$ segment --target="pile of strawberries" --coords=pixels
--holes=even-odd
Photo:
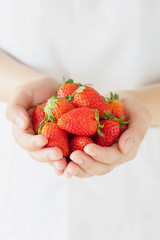
[[[93,88],[91,86],[83,85],[79,83],[74,83],[72,79],[66,81],[63,77],[63,84],[58,86],[57,92],[57,96],[53,96],[45,103],[38,105],[35,109],[32,116],[33,127],[36,134],[43,134],[48,140],[46,147],[59,147],[62,151],[65,157],[76,150],[83,150],[86,145],[90,143],[95,143],[101,146],[111,146],[115,142],[116,142],[120,135],[124,130],[127,124],[126,119],[124,106],[119,102],[117,94],[111,93],[110,98],[106,99],[102,96]]]

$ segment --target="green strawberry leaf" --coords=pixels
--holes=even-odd
[[[74,94],[77,93],[83,92],[83,91],[85,88],[85,86],[80,86],[74,93]],[[72,93],[72,95],[73,95],[73,94]]]
[[[95,111],[95,118],[99,124],[99,112],[96,108],[94,111]]]
[[[115,100],[119,100],[119,96],[116,92],[114,95],[114,98]]]
[[[106,102],[106,98],[102,95],[101,96]]]
[[[103,128],[105,126],[103,125],[100,127],[99,125],[97,130],[98,134],[100,134],[101,136],[105,136],[104,135],[101,130],[100,128]]]
[[[116,92],[114,95],[111,91],[110,93],[110,98],[107,98],[107,101],[108,103],[112,101],[113,100],[119,100],[119,96]]]
[[[41,131],[44,125],[43,123],[39,128],[38,131],[38,135],[41,134]]]
[[[95,113],[95,118],[98,123],[98,127],[97,131],[101,136],[105,136],[104,135],[101,130],[102,127],[103,129],[104,125],[100,125],[99,116],[99,111],[96,109],[94,109]]]
[[[74,96],[71,95],[63,97],[69,101],[72,101],[73,97]]]
[[[58,99],[58,97],[54,96],[53,96],[47,101],[47,105],[49,108],[53,108],[58,107],[56,103],[55,103]]]
[[[55,118],[53,116],[49,116],[49,119],[52,121],[50,122],[55,122]]]
[[[50,107],[47,105],[46,104],[45,111],[45,117],[44,121],[45,123],[49,121],[50,118],[51,122],[55,122],[55,118],[52,112]]]
[[[39,107],[42,109],[43,113],[45,108],[41,106]]]
[[[65,82],[68,83],[73,83],[75,81],[73,79],[69,79]]]
[[[108,103],[112,101],[114,96],[113,97],[113,93],[111,91],[110,93],[110,98],[107,98],[107,101]]]
[[[120,123],[124,118],[124,116],[123,113],[119,119]]]
[[[107,111],[105,111],[103,112],[107,114],[105,115],[107,115],[109,119],[114,119],[115,118],[114,115]]]
[[[101,116],[102,119],[109,119],[109,117],[107,116]]]

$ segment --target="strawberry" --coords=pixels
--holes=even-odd
[[[71,152],[78,150],[82,150],[83,152],[84,147],[88,144],[93,143],[93,140],[90,138],[86,136],[77,136],[73,138],[72,139],[70,142],[70,152]]]
[[[65,130],[76,135],[90,136],[96,133],[97,130],[100,134],[101,133],[100,128],[104,127],[99,125],[99,114],[97,110],[95,110],[88,108],[76,108],[64,114],[58,119],[57,123],[60,128]]]
[[[52,122],[55,117],[56,122],[64,113],[65,113],[73,109],[74,109],[74,107],[73,103],[64,98],[60,97],[52,96],[53,97],[49,99],[44,110],[46,115],[46,116],[45,120],[50,119]]]
[[[32,118],[33,128],[36,134],[38,134],[38,130],[40,126],[42,121],[44,120],[45,116],[44,107],[47,105],[45,104],[41,104],[37,106],[34,111],[32,115]]]
[[[59,147],[62,151],[64,156],[67,156],[69,153],[69,147],[67,133],[63,130],[58,127],[57,123],[53,122],[49,123],[45,123],[47,124],[41,126],[41,134],[43,134],[48,140],[48,144],[47,142],[46,147]]]
[[[101,146],[106,146],[106,147],[110,146],[117,140],[121,133],[121,129],[124,127],[122,126],[129,123],[127,122],[122,122],[122,121],[124,117],[123,115],[118,119],[115,118],[111,113],[107,112],[105,112],[106,114],[107,115],[103,117],[107,119],[105,119],[100,121],[100,124],[104,126],[102,130],[103,136],[97,133],[96,132],[95,139],[95,143]]]
[[[114,96],[112,92],[110,92],[110,98],[108,98],[108,102],[110,106],[111,110],[111,112],[118,120],[121,116],[122,114],[124,117],[123,121],[126,121],[125,110],[125,109],[122,103],[119,102],[119,95],[115,93]]]
[[[80,108],[81,107],[86,107],[94,109],[97,109],[99,111],[100,117],[104,114],[104,110],[105,111],[111,112],[110,106],[109,105],[103,97],[93,88],[89,86],[80,86],[73,94],[73,102],[75,106],[76,107]]]
[[[72,95],[74,91],[75,91],[79,88],[79,84],[75,84],[72,79],[70,79],[66,81],[65,80],[64,76],[63,78],[63,84],[59,85],[57,91],[57,96],[61,96],[64,97]]]
[[[97,133],[96,132],[95,139],[95,143],[101,146],[106,146],[106,147],[110,146],[116,141],[120,134],[120,127],[118,122],[114,119],[109,119],[105,120],[101,120],[100,123],[100,124],[104,125],[103,129],[102,130],[102,134],[103,132],[104,136],[102,136]]]

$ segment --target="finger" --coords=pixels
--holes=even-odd
[[[52,167],[54,167],[55,173],[59,176],[63,175],[64,171],[65,170],[57,170],[54,165],[54,161],[52,162],[47,163]]]
[[[129,124],[128,128],[120,137],[118,145],[121,152],[123,153],[127,153],[133,149],[137,149],[140,145],[145,135],[150,123],[148,115],[148,111],[144,108],[138,107],[136,105],[131,108],[133,109],[129,111],[129,116],[128,114],[129,120]]]
[[[54,168],[55,172],[58,176],[60,176],[64,174],[64,170],[58,170]]]
[[[30,123],[30,119],[27,112],[28,108],[32,105],[33,92],[32,88],[27,88],[27,90],[21,87],[18,87],[15,91],[7,107],[6,114],[8,120],[15,124],[20,128],[23,129],[27,129]]]
[[[126,156],[120,152],[117,144],[114,144],[110,147],[102,147],[98,145],[92,143],[85,146],[84,151],[86,153],[90,156],[95,160],[100,161],[98,162],[109,164],[113,164],[117,162],[124,161],[127,159],[127,156]]]
[[[30,151],[28,152],[31,157],[35,160],[41,162],[50,162],[55,160],[59,160],[63,158],[63,155],[61,150],[57,147],[52,147],[54,148],[43,148],[39,150],[35,151]]]
[[[80,178],[84,178],[91,177],[91,175],[90,175],[82,169],[75,163],[72,161],[68,164],[68,165],[66,169],[64,171],[64,175],[68,178],[72,177],[73,176],[79,177]]]
[[[26,131],[24,130],[19,129],[16,125],[13,125],[12,129],[14,137],[17,143],[24,149],[28,151],[34,151],[40,149],[45,146],[48,142],[47,138],[43,135],[35,135],[35,134],[32,128],[27,129]]]
[[[55,160],[54,163],[55,168],[58,170],[64,170],[67,166],[67,162],[65,157],[63,157],[63,158],[59,160]]]
[[[110,172],[111,170],[111,165],[103,163],[96,161],[91,157],[82,151],[78,150],[72,153],[70,157],[72,161],[78,164],[82,170],[83,170],[90,175],[103,175]]]

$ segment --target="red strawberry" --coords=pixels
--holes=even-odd
[[[122,116],[120,115],[124,115],[124,117],[123,121],[126,121],[125,113],[125,109],[122,103],[119,102],[119,95],[115,93],[114,95],[113,95],[112,91],[110,94],[110,98],[108,98],[108,102],[110,106],[111,110],[111,113],[118,119]]]
[[[78,87],[79,89],[79,85],[74,83],[72,79],[70,79],[66,81],[65,82],[65,78],[63,78],[63,84],[58,86],[57,95],[57,96],[61,96],[64,97],[69,96],[73,94],[73,92],[77,90]]]
[[[96,133],[95,138],[95,143],[101,146],[106,146],[106,147],[110,146],[116,141],[120,134],[120,126],[119,122],[114,119],[109,119],[105,120],[101,120],[100,123],[101,125],[105,125],[104,126],[102,130],[102,134],[103,132],[104,136],[98,135],[100,134]]]
[[[95,110],[88,108],[76,108],[64,114],[63,115],[62,117],[58,119],[57,123],[60,128],[65,130],[76,135],[90,136],[96,133],[96,131],[99,131],[100,133],[100,128],[103,127],[99,125],[99,115],[97,110],[93,111]]]
[[[86,107],[98,110],[101,117],[104,113],[104,111],[112,112],[109,105],[105,100],[94,88],[87,86],[80,86],[73,95],[73,102],[76,108],[77,107]]]
[[[48,144],[47,142],[46,147],[59,147],[62,151],[64,156],[67,156],[69,153],[69,147],[67,133],[63,130],[58,127],[57,123],[53,122],[54,123],[48,123],[44,125],[42,125],[41,134],[43,134],[48,140]]]
[[[49,99],[46,105],[45,110],[46,115],[46,119],[50,119],[51,121],[55,118],[56,121],[65,113],[69,111],[74,109],[74,107],[73,103],[64,98],[60,97],[52,96],[53,97]]]
[[[78,150],[82,150],[83,152],[84,147],[88,144],[93,143],[93,140],[90,138],[86,136],[77,136],[73,138],[72,139],[70,142],[70,152],[71,152]]]
[[[33,113],[32,118],[33,128],[36,134],[38,134],[38,130],[40,126],[40,124],[44,119],[45,118],[44,107],[47,105],[45,104],[41,104],[37,106]]]

